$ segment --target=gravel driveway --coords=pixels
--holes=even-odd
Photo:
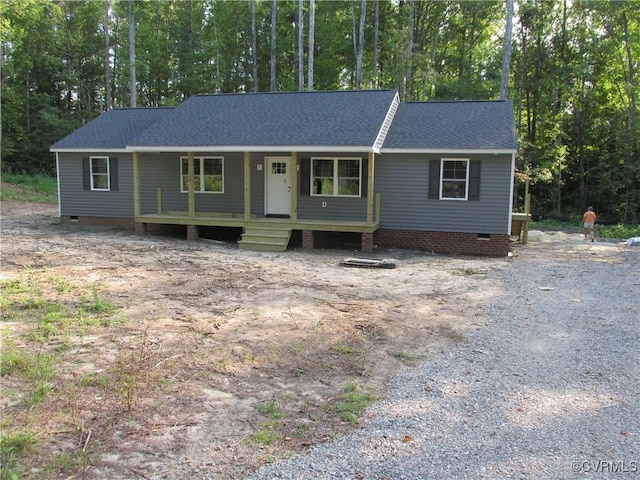
[[[488,325],[468,333],[456,347],[392,379],[384,398],[369,408],[358,429],[346,437],[315,447],[305,455],[264,467],[250,479],[503,479],[640,478],[640,248],[609,242],[584,243],[580,235],[530,233],[530,245],[517,247],[512,262],[499,262],[488,274],[490,281],[502,286],[503,295],[478,303],[476,315]]]

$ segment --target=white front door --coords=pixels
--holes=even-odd
[[[265,161],[266,165],[266,215],[290,216],[291,212],[291,184],[290,182],[291,174],[290,170],[291,166],[291,157],[266,157]]]

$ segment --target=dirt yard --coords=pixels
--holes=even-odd
[[[351,429],[363,406],[382,393],[388,376],[461,342],[464,331],[483,327],[483,320],[474,313],[474,303],[501,294],[491,277],[493,270],[511,268],[512,260],[444,257],[422,252],[382,251],[374,256],[396,261],[397,269],[344,268],[339,261],[359,254],[350,250],[290,251],[280,254],[240,251],[235,244],[153,236],[143,237],[116,230],[59,225],[54,205],[2,201],[2,354],[17,359],[13,370],[0,377],[3,435],[30,431],[33,444],[14,457],[25,478],[96,478],[121,479],[238,478],[266,462],[282,458]],[[20,358],[48,362],[49,370],[33,375],[33,368],[18,368]]]

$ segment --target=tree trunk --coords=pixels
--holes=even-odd
[[[362,64],[363,60],[364,40],[364,31],[366,15],[366,0],[361,0],[360,15],[359,29],[358,40],[358,45],[356,59],[356,89],[360,90],[362,82]]]
[[[512,29],[514,5],[514,0],[506,0],[507,6],[507,15],[505,33],[504,48],[502,68],[501,89],[500,99],[505,101],[508,97],[508,85],[512,47]]]
[[[637,90],[635,71],[637,64],[634,60],[631,47],[631,41],[629,33],[629,22],[624,9],[621,18],[625,51],[627,58],[627,93],[629,104],[629,111],[628,116],[629,120],[630,138],[632,143],[631,150],[631,157],[628,162],[629,166],[629,176],[625,208],[624,221],[628,222],[637,221],[640,214],[640,174],[638,174],[640,163],[640,147],[638,137],[640,133],[638,129]]]
[[[408,35],[407,60],[407,69],[405,79],[404,100],[411,100],[412,76],[412,56],[414,40],[414,27],[415,5],[414,0],[410,0],[409,5],[409,20]]]
[[[257,42],[256,19],[256,0],[251,0],[251,19],[252,39],[251,43],[252,53],[253,79],[253,93],[258,92],[258,71],[257,48]]]
[[[276,48],[277,26],[277,0],[272,0],[271,13],[271,50],[270,73],[270,91],[272,92],[276,91]]]
[[[105,19],[104,24],[105,46],[105,100],[106,106],[105,110],[109,111],[112,107],[111,86],[111,68],[110,63],[111,57],[110,53],[109,26],[109,16],[110,4],[109,0],[105,0]]]
[[[309,91],[313,91],[313,84],[314,80],[313,77],[315,38],[315,0],[310,0],[309,7],[309,22],[308,45],[308,71],[307,88]]]
[[[298,0],[298,90],[303,92],[304,88],[304,45],[303,43],[304,37],[303,5],[304,0]]]
[[[378,46],[379,40],[379,20],[380,2],[379,0],[375,0],[375,8],[374,31],[374,38],[373,61],[373,80],[374,88],[379,88],[379,69],[378,62],[379,50]]]
[[[129,35],[129,52],[130,74],[130,103],[131,107],[137,107],[136,81],[135,49],[135,20],[133,6],[133,0],[129,0],[128,7]]]
[[[367,12],[367,0],[360,0],[360,20],[358,26],[358,30],[356,30],[356,17],[355,0],[351,0],[351,15],[353,22],[353,49],[356,59],[356,71],[355,86],[356,90],[360,90],[362,83],[362,55],[364,51],[364,23]]]

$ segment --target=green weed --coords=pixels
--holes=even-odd
[[[284,415],[277,403],[274,401],[269,401],[261,404],[257,408],[262,415],[272,417],[270,418],[277,419],[282,418]]]
[[[139,371],[140,367],[133,353],[120,352],[114,370],[114,389],[124,407],[129,411],[133,409],[137,400],[137,396],[140,385]]]
[[[358,350],[353,347],[347,345],[341,344],[336,344],[331,347],[331,350],[338,353],[343,354],[353,354],[360,353],[359,350]]]
[[[87,312],[97,314],[103,314],[107,313],[112,312],[115,308],[114,304],[98,295],[97,287],[94,285],[92,289],[92,293],[91,297],[82,297],[81,301],[83,308],[83,312]]]
[[[263,422],[257,430],[251,434],[248,440],[249,443],[258,446],[268,446],[278,441],[280,437],[276,431],[274,430],[276,426],[275,422]]]
[[[37,443],[35,432],[29,431],[12,433],[2,433],[0,436],[0,479],[5,480],[16,480],[22,478],[22,469],[17,461],[18,457]]]
[[[458,269],[453,271],[453,274],[456,275],[470,276],[477,275],[483,275],[487,273],[485,270],[483,270],[472,268],[466,268],[462,269]]]
[[[394,354],[394,358],[395,357],[402,360],[413,360],[414,356],[408,352],[404,350],[400,350]]]
[[[376,395],[360,386],[354,382],[349,382],[346,385],[337,403],[333,406],[332,410],[339,414],[340,418],[344,421],[352,425],[356,425],[359,418],[370,404],[377,399]]]

